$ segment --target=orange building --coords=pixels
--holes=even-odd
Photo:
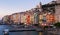
[[[53,1],[52,3],[48,3],[49,4],[41,5],[41,3],[39,5],[37,5],[37,7],[31,9],[31,10],[25,11],[25,12],[15,13],[10,16],[11,17],[10,20],[12,20],[16,25],[17,23],[23,23],[23,24],[26,23],[26,24],[35,24],[36,23],[42,24],[43,26],[44,24],[46,25],[46,24],[52,23],[53,24],[56,20],[57,22],[60,21],[59,17],[60,18],[59,14],[60,15],[60,5],[59,5],[60,3],[59,4],[56,2]],[[38,13],[40,13],[38,14]],[[6,18],[4,20],[5,20]],[[56,4],[55,4],[56,3]],[[36,14],[37,14],[37,15]],[[38,16],[37,15],[38,15]],[[38,20],[37,20],[38,19]]]

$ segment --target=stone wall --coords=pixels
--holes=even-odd
[[[55,8],[55,12],[56,22],[58,22],[59,21],[60,23],[60,5],[56,5]]]

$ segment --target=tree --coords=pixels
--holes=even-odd
[[[53,25],[59,28],[60,28],[60,22],[58,22]]]

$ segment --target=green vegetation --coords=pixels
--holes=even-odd
[[[58,22],[53,25],[59,28],[60,28],[60,22]]]
[[[48,26],[46,26],[43,28],[48,28]]]

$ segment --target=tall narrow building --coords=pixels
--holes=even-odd
[[[42,7],[41,2],[36,6],[34,14],[34,24],[38,24],[39,22],[39,15],[41,11],[42,13]]]
[[[57,23],[58,22],[60,22],[60,0],[56,0],[55,11],[55,15]]]

